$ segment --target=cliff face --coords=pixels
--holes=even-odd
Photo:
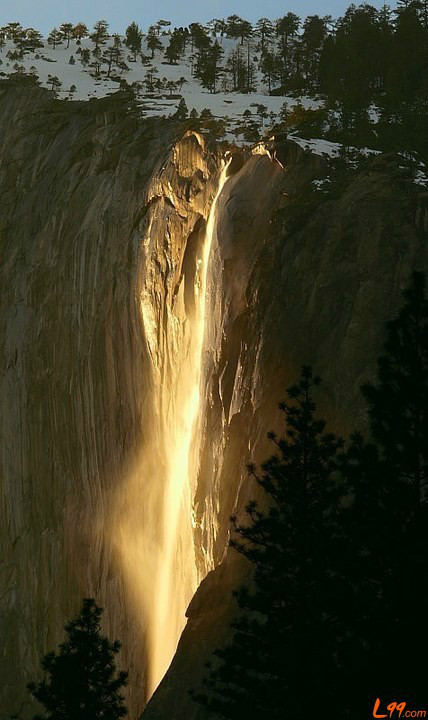
[[[195,133],[176,141],[172,122],[139,120],[130,113],[125,96],[82,104],[51,101],[48,91],[0,85],[0,186],[2,201],[0,220],[0,458],[0,581],[1,593],[0,712],[28,717],[31,710],[24,683],[39,676],[41,655],[61,641],[64,622],[76,613],[82,597],[93,596],[105,609],[104,630],[124,643],[119,664],[130,671],[128,702],[131,717],[138,717],[153,678],[153,586],[159,588],[166,515],[158,520],[167,498],[168,451],[179,442],[173,433],[181,405],[193,369],[189,356],[200,356],[201,393],[188,436],[193,453],[192,480],[182,492],[176,517],[178,542],[170,546],[171,566],[179,560],[180,573],[163,581],[184,608],[198,582],[209,572],[190,605],[188,622],[172,667],[146,710],[148,717],[193,718],[199,711],[186,694],[199,680],[202,662],[219,642],[233,609],[229,592],[247,570],[226,552],[230,512],[241,509],[254,490],[245,479],[245,462],[265,459],[267,430],[278,426],[276,403],[303,363],[312,363],[326,381],[320,404],[338,430],[364,420],[357,388],[371,372],[382,341],[382,325],[394,312],[412,267],[426,267],[422,237],[414,227],[415,197],[391,170],[394,160],[378,158],[329,197],[308,207],[287,199],[325,171],[323,163],[288,143],[277,149],[278,162],[263,152],[235,154],[212,214],[222,163],[220,151],[208,149]],[[191,340],[200,320],[201,252],[210,235],[203,342],[199,352]],[[192,540],[192,568],[181,549]]]
[[[40,674],[40,656],[61,641],[65,620],[75,615],[83,596],[94,596],[106,610],[104,626],[110,637],[122,639],[121,665],[130,669],[129,702],[133,715],[143,707],[146,661],[142,607],[136,607],[112,528],[121,509],[121,489],[139,461],[150,422],[150,358],[141,311],[141,292],[147,275],[153,273],[160,317],[171,292],[171,281],[195,224],[206,216],[215,187],[216,159],[202,148],[194,137],[182,140],[172,153],[174,127],[165,123],[138,123],[127,113],[126,100],[72,105],[51,101],[47,92],[4,86],[0,103],[1,150],[0,287],[1,444],[0,545],[1,598],[0,711],[25,717],[29,699],[24,684]],[[146,231],[149,224],[156,227],[149,240]]]
[[[385,320],[394,317],[401,302],[400,294],[413,269],[427,270],[426,236],[417,231],[418,191],[402,178],[397,157],[376,157],[358,172],[340,177],[331,193],[319,196],[308,190],[307,181],[326,173],[325,163],[286,143],[276,151],[285,169],[275,180],[276,206],[269,219],[254,235],[260,242],[251,243],[252,209],[258,214],[250,189],[262,196],[266,182],[252,182],[248,163],[229,189],[225,187],[218,228],[222,257],[222,297],[241,298],[227,306],[236,308],[236,313],[223,312],[225,341],[209,386],[211,402],[205,419],[210,428],[205,437],[214,436],[217,419],[223,413],[228,419],[216,481],[212,484],[219,508],[219,552],[224,551],[230,510],[241,514],[248,500],[257,496],[257,488],[245,476],[245,461],[261,462],[272,452],[264,437],[267,430],[282,430],[275,404],[298,375],[301,364],[312,364],[324,381],[318,395],[318,408],[329,420],[329,428],[339,433],[366,428],[366,417],[359,386],[374,375],[378,355],[383,345]],[[191,700],[188,689],[199,689],[211,652],[230,638],[229,625],[237,610],[231,593],[248,574],[248,567],[234,551],[227,551],[220,565],[203,580],[187,610],[188,620],[171,667],[144,713],[144,720],[205,719],[206,711]],[[216,456],[210,447],[205,456],[208,465]],[[248,259],[247,273],[241,271]],[[241,481],[236,494],[236,477]]]

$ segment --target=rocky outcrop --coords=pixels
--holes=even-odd
[[[0,625],[0,712],[28,717],[32,710],[24,684],[39,674],[39,657],[61,641],[64,622],[76,613],[83,596],[94,596],[105,609],[104,631],[123,642],[120,664],[131,671],[127,698],[131,717],[137,717],[145,705],[147,661],[147,618],[140,590],[151,578],[138,537],[155,520],[160,489],[153,480],[163,453],[147,455],[147,448],[156,446],[158,425],[153,406],[155,376],[165,378],[176,358],[167,338],[172,309],[184,327],[193,312],[189,280],[195,276],[196,255],[217,186],[222,153],[192,132],[179,139],[173,121],[139,119],[124,92],[97,102],[69,103],[52,100],[49,91],[0,83],[0,185],[2,200],[0,223],[0,457]],[[412,267],[426,267],[425,240],[414,224],[416,201],[412,189],[390,171],[395,159],[379,157],[325,194],[311,190],[311,179],[325,175],[327,164],[285,141],[276,148],[276,159],[264,150],[235,154],[217,208],[217,221],[208,277],[208,297],[200,426],[200,467],[193,484],[195,557],[199,579],[209,572],[189,606],[189,619],[171,669],[146,710],[148,718],[193,718],[199,713],[186,691],[199,683],[203,661],[222,639],[234,610],[229,594],[247,571],[226,550],[230,512],[241,510],[255,489],[246,480],[245,463],[263,459],[269,448],[264,434],[279,423],[276,403],[303,363],[312,363],[325,380],[319,403],[339,431],[364,420],[358,387],[370,374],[381,343],[384,320],[393,314]]]

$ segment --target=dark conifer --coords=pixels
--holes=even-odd
[[[359,435],[354,435],[346,455],[343,470],[352,489],[353,501],[350,532],[354,548],[349,560],[349,571],[354,580],[355,591],[349,619],[352,635],[343,664],[355,671],[348,676],[348,690],[354,685],[357,672],[361,687],[373,692],[375,679],[378,688],[408,688],[415,692],[424,687],[428,671],[426,645],[417,643],[417,638],[427,635],[428,575],[427,539],[428,417],[428,303],[425,291],[425,277],[420,273],[414,273],[410,287],[404,293],[404,304],[397,318],[388,323],[384,352],[378,361],[377,381],[363,386],[362,391],[368,402],[371,440],[367,442]]]
[[[45,676],[42,681],[29,683],[28,688],[35,699],[45,707],[45,717],[37,716],[33,720],[116,720],[127,714],[120,691],[126,683],[127,673],[116,671],[114,659],[120,649],[120,643],[116,641],[112,643],[100,633],[100,621],[103,610],[98,607],[93,599],[85,599],[78,617],[65,626],[66,640],[61,644],[58,652],[50,652],[41,660]]]
[[[134,55],[134,61],[136,61],[137,55],[141,50],[142,44],[142,40],[143,34],[138,25],[134,20],[126,29],[126,33],[125,44],[131,51]]]
[[[234,531],[231,546],[251,562],[254,570],[253,583],[243,588],[236,594],[241,613],[233,624],[234,636],[230,645],[216,652],[218,660],[205,682],[206,691],[192,696],[222,718],[281,720],[285,717],[305,718],[315,709],[315,705],[328,697],[332,712],[334,700],[335,655],[343,630],[342,607],[348,592],[344,570],[346,553],[341,521],[340,502],[343,492],[334,476],[337,454],[343,442],[332,434],[325,434],[325,421],[316,419],[312,391],[320,382],[306,366],[298,384],[287,390],[287,400],[280,405],[286,424],[286,435],[281,439],[269,434],[278,452],[262,465],[262,475],[252,465],[249,470],[264,494],[262,505],[255,501],[248,503],[246,525],[232,517]]]

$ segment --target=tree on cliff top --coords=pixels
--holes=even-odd
[[[84,599],[79,616],[65,626],[67,638],[61,645],[58,652],[50,652],[42,659],[42,667],[46,674],[42,681],[29,683],[27,687],[35,699],[45,707],[45,716],[35,716],[34,720],[115,720],[126,715],[127,711],[120,690],[127,682],[127,672],[117,672],[114,661],[121,644],[117,641],[110,643],[108,639],[100,634],[100,620],[103,610],[97,606],[93,599]]]
[[[143,34],[137,23],[134,21],[126,28],[126,36],[125,43],[127,47],[131,50],[134,55],[134,61],[136,61],[137,53],[141,51],[142,45],[142,40]]]
[[[147,48],[151,50],[151,58],[153,59],[155,55],[155,50],[163,50],[163,45],[157,34],[154,26],[150,26],[146,39]]]

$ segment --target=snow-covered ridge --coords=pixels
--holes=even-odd
[[[224,120],[226,124],[225,140],[240,141],[239,128],[251,119],[248,113],[261,124],[262,130],[266,130],[278,121],[281,108],[286,102],[288,109],[300,103],[306,109],[317,109],[323,105],[322,100],[306,97],[271,96],[263,83],[261,71],[257,71],[255,82],[256,91],[247,94],[223,90],[212,94],[202,87],[199,80],[192,75],[192,64],[190,47],[176,65],[166,63],[163,52],[157,49],[149,64],[144,64],[139,55],[134,62],[133,55],[124,44],[125,37],[120,36],[127,69],[113,68],[108,78],[106,66],[102,64],[98,78],[92,66],[82,64],[82,51],[88,50],[92,54],[95,44],[89,39],[82,39],[79,44],[75,39],[70,39],[68,48],[66,40],[54,48],[43,38],[44,46],[33,51],[26,51],[23,58],[18,60],[8,58],[8,53],[14,53],[16,47],[12,40],[7,39],[0,55],[0,78],[16,72],[32,73],[38,77],[42,86],[55,89],[57,96],[64,99],[85,101],[94,98],[100,98],[117,91],[123,81],[135,87],[142,114],[146,116],[169,116],[176,112],[181,98],[185,101],[189,112],[194,108],[198,113],[207,108],[216,119]],[[239,40],[219,36],[218,41],[224,51],[225,59],[239,44]],[[162,87],[155,92],[148,92],[146,84],[148,71],[161,81]],[[142,45],[142,54],[151,57],[145,34]],[[159,37],[165,50],[169,42],[169,35]],[[257,106],[264,106],[265,117],[261,120]],[[53,86],[51,78],[57,78],[60,84]]]
[[[220,121],[214,133],[218,139],[241,145],[252,145],[284,119],[284,109],[288,113],[297,106],[306,110],[316,110],[324,107],[324,100],[318,97],[270,95],[258,62],[260,55],[255,45],[251,50],[254,67],[254,90],[248,93],[232,91],[225,73],[214,94],[203,87],[199,79],[194,76],[192,69],[195,58],[189,43],[176,65],[166,61],[165,51],[170,43],[171,32],[159,35],[159,47],[153,51],[148,45],[149,34],[143,35],[141,49],[135,56],[125,43],[125,36],[108,36],[98,56],[94,55],[94,39],[62,38],[54,48],[47,38],[41,38],[42,47],[20,53],[16,43],[6,34],[0,32],[0,79],[14,73],[29,73],[37,77],[41,85],[54,91],[60,99],[86,101],[116,93],[122,85],[133,88],[142,117],[172,116],[184,100],[188,113],[209,111],[214,121]],[[308,152],[334,159],[341,155],[343,148],[341,144],[321,138],[302,138],[293,133],[288,136]],[[219,35],[215,39],[223,49],[225,65],[230,56],[240,48],[240,40]],[[115,42],[119,43],[122,63],[112,63],[110,70],[102,53]],[[377,154],[381,151],[368,148],[349,148],[356,158],[347,161],[350,166],[358,164],[358,159]],[[414,184],[426,189],[428,182],[425,167],[421,163],[413,177]],[[375,124],[379,121],[379,109],[371,104],[369,111],[371,121]],[[252,135],[245,134],[252,128]]]

